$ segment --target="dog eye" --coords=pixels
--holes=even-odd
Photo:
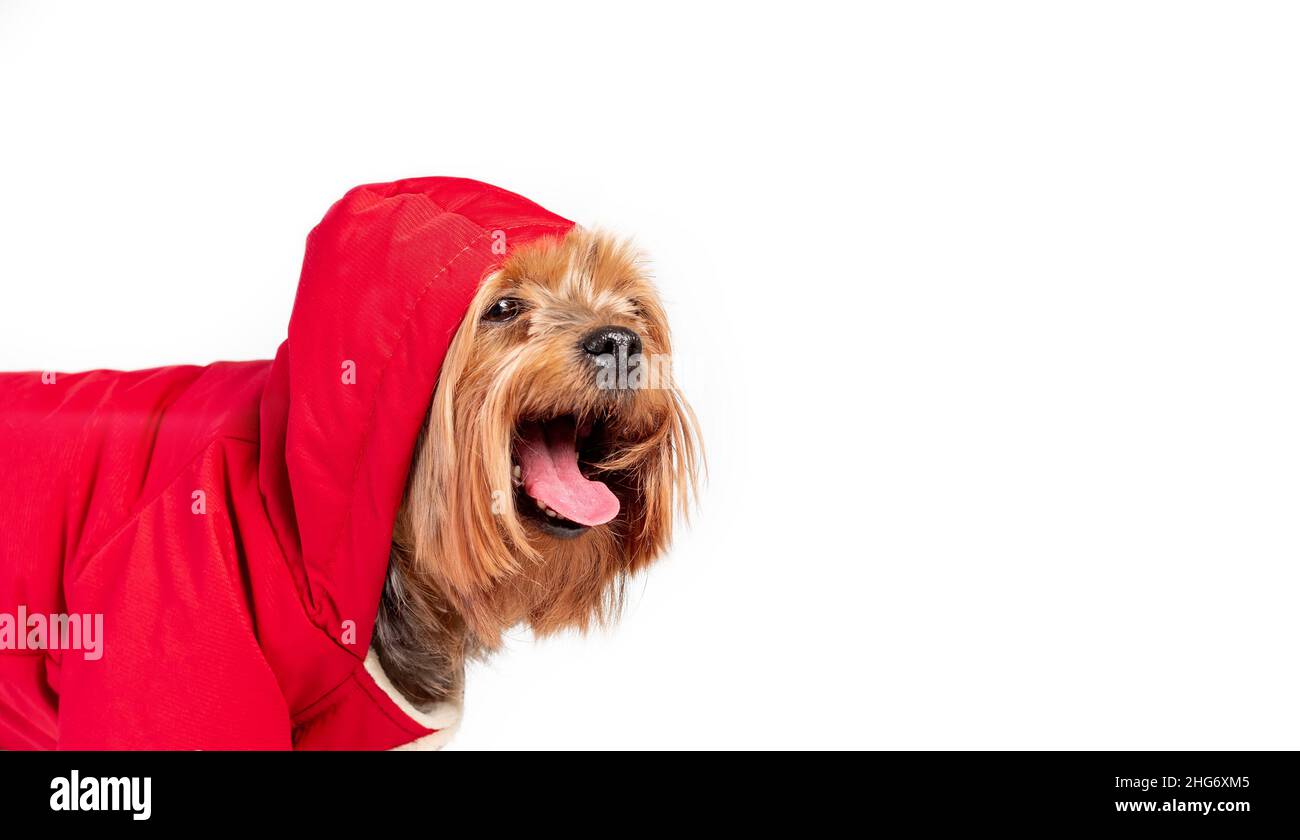
[[[499,323],[509,322],[517,317],[523,309],[523,303],[519,299],[507,297],[498,300],[487,309],[483,316],[484,321]]]

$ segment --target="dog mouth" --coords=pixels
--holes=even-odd
[[[600,455],[598,441],[600,436],[592,423],[579,424],[574,416],[567,415],[545,420],[529,420],[519,424],[512,466],[517,508],[522,515],[532,520],[545,532],[560,538],[573,538],[596,526],[608,523],[619,514],[620,501],[605,483],[588,477]]]

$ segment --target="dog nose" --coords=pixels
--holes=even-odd
[[[640,336],[631,330],[623,327],[607,325],[588,333],[581,341],[582,348],[589,354],[595,357],[606,355],[619,355],[630,356],[641,352],[642,344]]]

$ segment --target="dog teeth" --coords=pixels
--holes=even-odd
[[[522,471],[520,465],[514,464],[512,471],[513,475],[516,479],[521,478]]]
[[[548,504],[542,500],[530,495],[530,497],[540,511],[550,518],[565,518],[552,508],[550,508]]]

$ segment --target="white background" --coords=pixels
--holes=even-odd
[[[1286,4],[1129,3],[645,4],[637,12],[606,4],[65,4],[4,1],[0,18],[0,369],[79,369],[270,357],[284,334],[305,234],[336,196],[356,183],[435,173],[477,177],[522,193],[571,218],[634,235],[653,256],[676,329],[681,376],[704,424],[712,475],[697,520],[668,559],[637,585],[625,620],[613,632],[534,643],[521,633],[506,654],[472,672],[459,748],[1299,748],[1300,408],[1296,378],[1300,252],[1300,19]]]

